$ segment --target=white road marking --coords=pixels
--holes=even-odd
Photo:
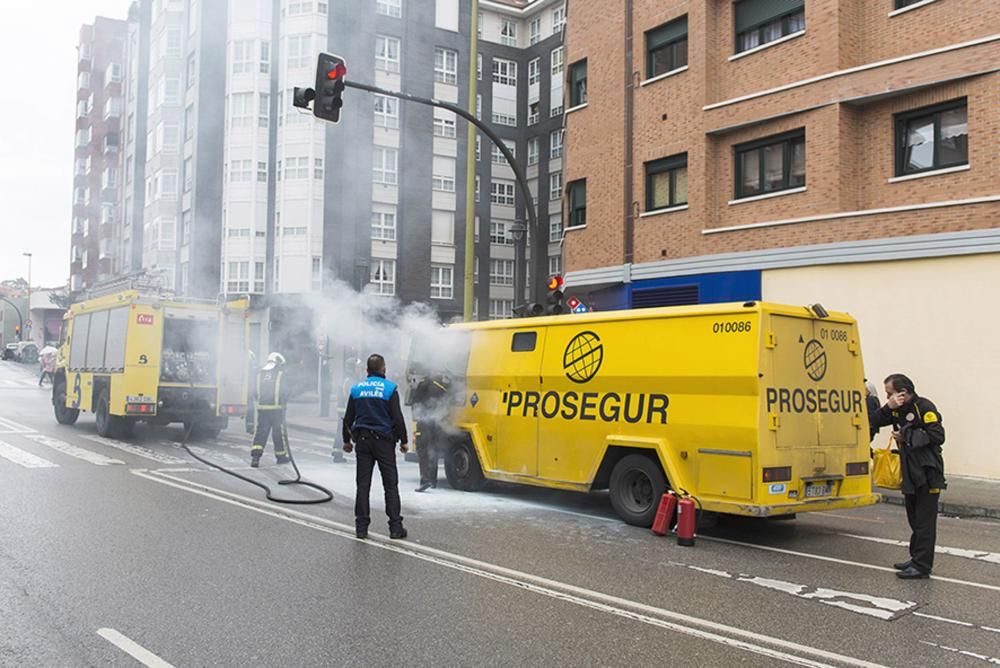
[[[171,664],[157,656],[123,634],[114,629],[108,628],[102,628],[97,631],[97,634],[131,656],[144,665],[150,668],[174,668]]]
[[[817,648],[641,603],[414,543],[403,546],[371,533],[368,541],[359,541],[354,535],[354,527],[290,509],[280,508],[244,496],[198,484],[157,471],[132,470],[136,475],[163,484],[349,540],[362,542],[368,546],[424,561],[559,600],[727,646],[803,666],[855,666],[867,668],[878,668],[880,664]]]
[[[0,441],[0,456],[14,463],[26,468],[54,468],[59,466],[57,464],[15,447],[3,441]]]
[[[968,650],[964,650],[943,645],[933,642],[924,640],[920,640],[921,643],[949,652],[972,658],[978,659],[991,664],[1000,666],[1000,659],[977,653]]]
[[[971,623],[938,616],[917,612],[912,614],[915,616],[951,624],[967,627],[975,627],[975,625]]]
[[[897,618],[916,607],[916,602],[899,600],[819,587],[815,588],[791,582],[742,574],[731,574],[724,571],[688,566],[690,569],[720,577],[759,586],[767,589],[780,591],[802,599],[815,600],[821,603],[887,621]]]
[[[52,438],[42,434],[32,433],[34,434],[24,434],[23,437],[34,441],[62,453],[82,460],[92,464],[101,466],[110,465],[125,465],[124,461],[107,457],[101,454],[75,446],[60,440]]]
[[[144,446],[120,441],[95,435],[80,435],[85,439],[103,445],[117,449],[130,454],[164,464],[173,465],[184,464],[188,461],[186,460],[162,453],[157,452]]]
[[[37,430],[29,426],[18,423],[6,418],[0,417],[0,433],[13,433],[20,434],[37,432]]]
[[[982,550],[975,550],[937,545],[934,553],[959,557],[997,564],[1000,564],[1000,553],[996,553]],[[909,542],[905,541],[890,539],[868,536],[841,533],[837,535],[878,543],[904,547],[909,547]]]
[[[830,517],[849,520],[853,522],[863,522],[877,524],[886,524],[885,520],[843,515],[827,511],[816,511],[809,513],[809,516]]]
[[[859,562],[780,548],[710,536],[699,536],[699,539],[737,546],[785,554],[868,569],[894,573],[894,568]],[[1000,586],[935,575],[930,575],[931,579],[944,582],[994,591],[1000,591]]]

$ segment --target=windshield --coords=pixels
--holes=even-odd
[[[211,384],[215,383],[216,369],[215,349],[216,351],[218,326],[217,321],[181,319],[167,317],[164,324],[163,345],[160,380],[166,382],[201,384]]]

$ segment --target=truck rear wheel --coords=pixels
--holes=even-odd
[[[53,389],[53,401],[55,418],[59,424],[66,425],[73,425],[77,420],[80,413],[79,409],[66,407],[66,381],[64,377],[60,377],[55,381]]]
[[[472,443],[466,440],[454,443],[449,449],[445,457],[445,469],[446,477],[452,488],[464,491],[478,491],[485,485],[485,479],[479,461]]]
[[[108,390],[104,389],[100,394],[95,412],[97,432],[100,436],[108,438],[117,438],[127,436],[131,430],[131,424],[124,418],[110,414],[110,402]]]
[[[615,466],[610,476],[610,499],[615,512],[628,524],[643,527],[650,527],[655,517],[659,501],[667,487],[667,479],[659,466],[652,458],[639,454],[629,454],[621,459]]]

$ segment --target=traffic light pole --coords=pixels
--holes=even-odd
[[[5,302],[11,306],[17,314],[19,319],[18,334],[18,340],[23,340],[24,330],[24,324],[22,315],[18,307],[10,300],[4,297],[0,296],[0,301]],[[29,304],[30,307],[30,301]]]
[[[501,152],[512,169],[525,199],[529,229],[537,240],[539,231],[535,206],[531,196],[526,177],[510,150],[496,133],[487,125],[466,110],[454,104],[433,98],[425,98],[401,92],[393,91],[345,79],[344,83],[345,87],[358,89],[377,94],[395,97],[420,104],[446,109],[465,119],[481,130]],[[515,306],[524,298],[523,294],[519,295],[515,294]],[[471,145],[468,150],[474,150]]]

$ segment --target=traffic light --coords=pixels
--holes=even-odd
[[[316,117],[335,123],[339,122],[341,108],[343,104],[342,95],[345,87],[344,80],[347,72],[346,61],[341,57],[333,54],[321,53],[318,58],[315,85],[315,97],[313,105],[313,112]]]
[[[556,274],[550,277],[547,283],[548,295],[547,300],[546,313],[550,315],[558,315],[564,312],[563,298],[564,294],[562,289],[564,282],[561,275]]]

